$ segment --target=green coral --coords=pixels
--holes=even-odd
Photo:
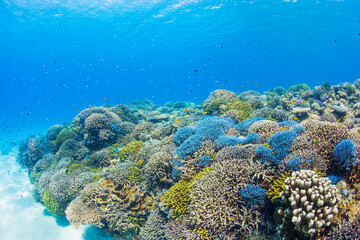
[[[60,216],[65,215],[65,211],[66,205],[56,200],[51,194],[49,189],[46,189],[43,194],[42,198],[42,202],[43,202],[46,208],[52,215],[56,216]]]
[[[267,192],[267,197],[273,202],[275,202],[277,198],[278,199],[281,192],[285,190],[285,186],[284,181],[290,176],[291,172],[289,171],[284,173],[281,176],[271,184],[269,189]]]
[[[92,176],[91,175],[91,180],[92,182],[96,182],[100,180],[101,178],[102,180],[102,175],[100,174],[96,174]]]
[[[140,168],[136,165],[133,165],[128,168],[129,172],[128,179],[133,182],[141,182],[145,180],[146,179],[142,176]]]
[[[228,102],[226,100],[222,99],[218,99],[213,101],[206,107],[205,111],[206,111],[208,115],[210,115],[215,112],[221,110],[219,109],[221,105],[226,105]]]
[[[172,216],[176,218],[182,218],[186,216],[188,212],[188,207],[190,203],[190,192],[193,187],[193,182],[206,175],[206,173],[212,171],[212,169],[210,168],[205,168],[200,172],[193,177],[191,181],[181,180],[173,185],[166,193],[164,197],[164,206],[167,208],[171,209],[172,213]]]
[[[238,112],[239,120],[243,121],[243,120],[247,119],[254,110],[249,103],[243,102],[236,98],[234,98],[231,102],[227,102],[226,104],[226,108],[224,112],[226,111],[233,110],[238,110]]]
[[[302,84],[292,85],[288,90],[288,92],[297,92],[301,93],[307,90],[310,90],[310,88],[307,84],[303,83]]]
[[[74,131],[70,129],[64,128],[57,136],[55,142],[58,147],[60,147],[65,141],[69,139],[73,139],[75,137],[75,133]]]
[[[118,155],[119,159],[122,161],[129,157],[129,156],[134,155],[139,152],[139,151],[144,145],[144,143],[140,141],[131,141],[121,149]]]
[[[348,96],[352,96],[351,95],[356,93],[356,89],[355,86],[349,84],[349,85],[346,86],[345,90]]]
[[[81,168],[82,166],[83,168],[83,165],[78,163],[75,163],[73,164],[69,167],[68,172],[69,175],[77,169]]]

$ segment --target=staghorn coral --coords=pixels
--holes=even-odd
[[[101,220],[102,220],[102,216],[100,210],[94,207],[90,207],[89,205],[84,204],[84,203],[80,197],[78,197],[73,201],[71,202],[67,208],[66,207],[65,214],[67,219],[71,224],[72,225],[77,228],[82,224],[94,225],[95,226],[100,227],[104,226],[104,225]]]
[[[239,159],[251,159],[254,155],[255,157],[255,150],[250,146],[228,146],[230,147],[225,147],[218,152],[215,158],[215,161],[217,161],[221,162],[226,160]]]
[[[187,218],[183,218],[181,219],[172,219],[167,222],[165,226],[165,233],[166,239],[171,240],[194,240],[198,239],[198,234],[192,230],[192,226],[189,224],[189,220]]]
[[[141,228],[140,233],[139,235],[142,240],[166,240],[165,235],[165,229],[166,219],[161,213],[158,208],[154,208],[150,213],[144,227]]]
[[[214,171],[207,173],[204,177],[200,178],[194,182],[194,186],[190,193],[189,217],[192,222],[196,226],[208,231],[210,235],[214,233],[226,234],[226,239],[232,239],[235,237],[245,236],[253,230],[258,228],[260,224],[260,213],[257,208],[247,208],[244,202],[241,201],[238,189],[244,187],[249,183],[258,184],[264,184],[270,181],[269,176],[271,175],[265,168],[265,166],[258,163],[254,163],[250,160],[242,159],[232,159],[219,162],[214,162],[211,167]]]
[[[170,160],[172,157],[170,153],[162,152],[158,152],[151,156],[149,160],[143,168],[144,178],[145,176],[146,181],[146,185],[151,189],[158,186],[162,187],[166,187],[173,183],[171,176],[172,168],[171,163],[170,165]]]
[[[355,138],[347,128],[341,124],[335,123],[326,122],[322,122],[314,120],[305,120],[302,124],[305,128],[304,136],[310,141],[312,148],[315,152],[329,163],[332,157],[333,152],[335,148],[335,146],[341,142],[341,140],[348,139],[355,141]]]
[[[69,198],[68,191],[69,182],[68,181],[68,177],[65,171],[58,171],[52,176],[50,180],[49,189],[51,196],[59,202],[66,204]]]
[[[346,240],[351,240],[360,239],[360,214],[357,214],[355,221],[343,220],[338,224],[334,227],[332,229],[327,235],[324,240],[339,240],[337,239]]]
[[[76,198],[80,193],[83,188],[92,181],[92,178],[93,174],[89,172],[82,172],[84,173],[77,174],[73,174],[69,176],[68,185],[68,191],[69,195],[73,198]]]
[[[283,216],[282,222],[277,228],[281,236],[292,239],[302,236],[311,237],[322,237],[328,230],[332,223],[333,217],[339,212],[336,204],[340,201],[341,196],[335,186],[333,186],[328,178],[320,178],[314,171],[308,170],[295,171],[284,181],[285,187],[284,191],[280,193],[281,200],[287,206],[278,210],[277,213]]]

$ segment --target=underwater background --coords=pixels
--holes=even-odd
[[[245,0],[241,1],[213,0],[136,1],[96,0],[90,1],[0,0],[0,179],[2,196],[0,230],[0,239],[46,239],[50,235],[55,239],[100,239],[112,239],[113,230],[105,229],[109,234],[95,227],[74,229],[64,217],[55,218],[45,209],[43,200],[34,200],[32,190],[41,176],[30,176],[36,161],[43,159],[43,155],[32,164],[26,164],[20,160],[30,143],[44,144],[44,149],[49,149],[57,164],[62,157],[56,155],[64,141],[46,138],[49,133],[48,129],[55,124],[62,124],[57,134],[63,129],[69,129],[75,141],[84,143],[88,152],[75,161],[62,165],[63,171],[81,160],[86,162],[97,151],[107,148],[116,152],[124,147],[127,142],[138,141],[151,145],[152,139],[171,138],[183,127],[190,126],[195,130],[200,117],[209,115],[216,118],[226,117],[235,120],[230,127],[219,126],[227,130],[248,119],[262,117],[280,122],[291,120],[299,123],[317,114],[320,120],[345,125],[355,133],[357,126],[357,102],[360,73],[360,2],[356,0]],[[146,131],[130,137],[116,129],[110,131],[119,138],[112,139],[100,146],[81,125],[75,117],[85,109],[103,106],[109,120],[108,111],[118,114],[122,122],[130,122],[137,126],[144,122],[149,122],[154,125],[144,127]],[[236,95],[241,101],[251,103],[253,112],[266,107],[284,112],[277,115],[248,114],[239,118],[227,112],[234,110],[236,103],[230,99]],[[333,156],[327,158],[328,166],[321,169],[329,175],[340,175],[328,170],[335,166],[346,167],[341,177],[346,179],[348,168],[356,163],[331,163]],[[179,149],[192,133],[174,142],[181,161],[193,157],[194,151]],[[157,203],[162,196],[160,192],[169,189],[178,179],[172,175],[173,180],[162,184],[161,190],[146,185]],[[238,140],[223,139],[224,143],[217,142],[216,151],[226,146],[239,144]],[[56,145],[53,149],[35,137],[28,139],[30,135],[40,135]],[[260,92],[254,101],[240,94],[250,90]],[[171,156],[168,170],[184,167]],[[357,146],[356,138],[348,137],[336,138],[332,151],[341,140],[351,140]],[[310,88],[293,88],[294,93],[289,95],[289,88],[302,82]],[[345,124],[346,118],[353,119],[345,113],[350,111],[354,118],[353,125]],[[213,100],[221,100],[213,109],[207,108]],[[161,133],[161,138],[156,137],[163,124],[169,127]],[[132,160],[136,164],[136,171],[142,171],[143,164]],[[286,171],[269,174],[275,179]],[[239,126],[236,133],[248,138]],[[216,92],[212,95],[216,89],[225,89],[232,92]],[[283,86],[283,91],[273,91],[277,86]],[[201,169],[206,167],[201,154]],[[198,166],[190,175],[199,174]],[[70,204],[75,195],[63,202]],[[203,230],[202,225],[194,229],[199,232]],[[328,116],[330,109],[336,120]],[[111,155],[111,166],[116,165]],[[221,239],[225,236],[217,236],[212,239]],[[217,141],[221,134],[211,140]],[[312,90],[308,95],[301,93]],[[259,139],[264,145],[267,140]],[[250,145],[256,143],[248,139]],[[95,164],[93,170],[101,166]]]

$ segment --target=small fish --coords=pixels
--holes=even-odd
[[[190,154],[189,156],[188,154],[187,159],[191,158]]]
[[[341,119],[337,120],[337,123],[341,122],[340,121],[340,120]]]
[[[358,134],[360,134],[360,129],[358,129]]]
[[[69,165],[65,165],[66,170],[68,166]]]
[[[211,100],[214,100],[214,98],[211,98]]]
[[[88,184],[91,184],[89,183],[91,182],[87,181]]]
[[[161,196],[160,201],[163,201],[164,199],[164,197],[162,197]]]
[[[190,110],[186,109],[185,111],[188,112]]]
[[[116,148],[111,149],[115,152],[118,152],[118,149]]]
[[[155,218],[151,218],[150,221],[153,221],[154,219]]]
[[[144,161],[145,160],[140,160],[139,163],[140,166]]]
[[[174,121],[178,122],[181,120],[177,119]]]
[[[297,117],[293,117],[296,122],[298,119]]]
[[[304,100],[303,99],[302,103],[306,103],[308,101]]]

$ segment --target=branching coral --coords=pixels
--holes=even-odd
[[[165,235],[165,229],[166,219],[161,213],[158,208],[156,208],[151,211],[149,216],[144,227],[142,227],[140,231],[140,235],[139,235],[142,240],[166,240]]]
[[[194,177],[191,181],[181,180],[173,185],[166,193],[164,197],[164,206],[167,208],[171,209],[170,215],[175,218],[181,218],[185,217],[188,213],[188,208],[190,201],[190,195],[189,197],[190,192],[194,185],[193,186],[193,181],[194,181],[200,178],[205,175],[206,175],[206,173],[211,171],[211,169],[207,168],[206,168],[201,172],[200,172],[196,175]]]
[[[260,163],[254,163],[249,160],[243,159],[231,159],[213,163],[212,167],[215,171],[209,172],[206,176],[194,181],[194,187],[191,191],[190,195],[191,201],[189,208],[189,216],[195,226],[208,230],[210,235],[215,232],[227,235],[227,239],[243,236],[248,234],[254,229],[258,228],[260,221],[260,214],[257,208],[247,208],[244,202],[241,201],[240,194],[238,189],[244,187],[250,183],[256,184],[268,182],[269,174]]]
[[[114,159],[113,162],[114,163],[121,161],[123,161],[129,157],[133,155],[134,155],[140,151],[140,150],[144,145],[144,143],[140,141],[134,141],[130,142],[126,145],[119,151],[118,150],[117,157],[119,158]]]
[[[250,133],[257,133],[259,136],[259,140],[262,144],[263,143],[267,142],[270,137],[275,133],[280,131],[280,127],[279,126],[276,122],[268,120],[259,120],[261,121],[256,121],[256,122],[252,124],[248,131]]]
[[[35,166],[36,163],[43,157],[45,153],[45,149],[41,137],[29,137],[20,144],[19,149],[19,153],[18,153],[16,161],[23,167],[29,169]]]
[[[305,128],[304,136],[311,142],[312,147],[316,152],[319,155],[328,162],[330,162],[336,145],[342,141],[340,140],[348,139],[355,140],[355,138],[346,127],[341,124],[335,123],[315,121],[316,120],[307,120],[302,123]]]
[[[334,164],[340,167],[344,167],[347,170],[349,170],[356,165],[358,161],[357,156],[357,150],[355,144],[352,140],[348,139],[344,140],[343,140],[338,144],[336,146],[333,153],[334,161],[333,159]]]
[[[49,189],[46,189],[43,194],[42,199],[41,199],[44,204],[46,208],[51,214],[55,216],[59,216],[64,215],[64,213],[66,206],[65,204],[60,202],[52,196]]]

